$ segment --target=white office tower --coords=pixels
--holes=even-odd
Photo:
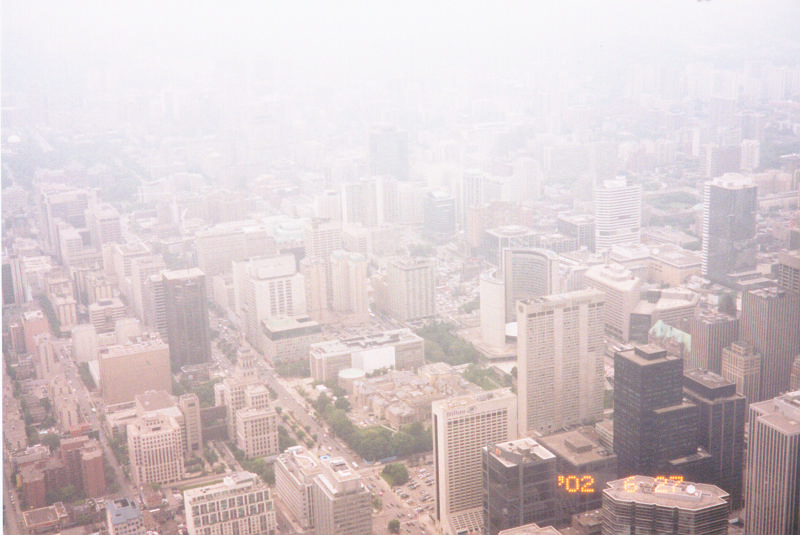
[[[330,256],[334,251],[342,248],[342,225],[340,221],[313,219],[304,226],[304,238],[306,255],[304,273],[308,270],[323,269],[325,275],[324,284],[310,284],[309,293],[316,293],[314,290],[325,289],[325,302],[319,304],[328,310],[333,300],[333,295],[331,275]],[[313,308],[310,315],[320,322],[321,318],[315,317]],[[316,279],[314,275],[310,273],[306,276]],[[316,302],[317,298],[310,298]]]
[[[363,322],[369,320],[369,305],[367,283],[367,272],[368,262],[364,255],[357,253],[349,253],[343,250],[338,250],[331,254],[331,274],[333,285],[333,296],[332,309],[336,312],[351,315],[352,319]]]
[[[361,477],[343,458],[334,458],[321,461],[321,472],[315,477],[312,495],[315,535],[372,535],[372,511],[371,494],[364,485]]]
[[[323,219],[329,219],[335,221],[342,221],[342,192],[338,190],[326,190],[314,197],[316,216]]]
[[[782,533],[795,535],[800,527],[800,391],[794,391],[763,402],[751,404],[749,411],[749,439],[747,451],[747,468],[745,478],[745,533],[752,534]]]
[[[559,260],[557,254],[549,250],[534,248],[505,248],[502,253],[502,268],[505,286],[505,322],[511,322],[516,321],[516,313],[515,304],[517,300],[558,293],[559,289]]]
[[[402,321],[419,319],[434,316],[436,312],[435,287],[436,283],[435,260],[430,258],[399,258],[390,262],[387,269],[387,282],[389,294],[389,310],[394,317]]]
[[[313,479],[321,470],[318,458],[311,453],[302,446],[292,446],[283,453],[279,455],[275,462],[275,485],[276,493],[295,520],[304,529],[314,528],[312,502]]]
[[[164,484],[180,480],[184,474],[184,431],[178,417],[179,411],[175,414],[156,410],[140,412],[133,423],[127,424],[128,452],[129,456],[131,477],[136,485],[141,486],[151,483]]]
[[[480,324],[482,341],[487,345],[497,348],[504,347],[506,334],[505,284],[496,271],[481,275],[479,284],[480,300]]]
[[[136,317],[146,322],[145,305],[145,289],[148,278],[154,275],[159,275],[162,271],[166,270],[166,265],[161,255],[150,255],[134,258],[131,262],[131,297],[130,301],[133,306],[133,311]]]
[[[266,319],[281,316],[295,317],[306,315],[306,292],[304,276],[296,272],[296,262],[293,254],[255,258],[232,262],[234,293],[236,312],[241,318],[247,340],[261,353],[266,353],[266,341],[261,322]]]
[[[641,299],[641,280],[637,277],[625,266],[617,264],[592,265],[584,274],[584,282],[586,287],[602,291],[606,296],[605,331],[607,335],[617,341],[628,342],[630,333],[630,316]]]
[[[457,215],[457,226],[460,228],[465,228],[467,215],[470,207],[479,207],[493,200],[500,200],[502,196],[503,184],[500,180],[490,177],[482,171],[474,169],[469,169],[463,172],[461,179],[461,186],[458,190],[459,194],[457,201],[458,212]]]
[[[483,518],[482,447],[517,439],[517,397],[509,389],[497,389],[433,402],[432,407],[434,451],[434,469],[436,477],[436,500],[435,519],[444,534],[483,532]]]
[[[547,435],[567,426],[590,423],[602,418],[604,386],[604,324],[605,294],[596,290],[584,290],[575,292],[545,296],[517,302],[518,342],[517,368],[518,372],[519,414],[518,428],[522,433],[537,432]]]
[[[628,185],[624,176],[611,180],[606,180],[601,187],[596,188],[594,193],[595,215],[595,247],[598,252],[608,251],[614,244],[640,244],[640,237],[642,213],[642,190],[640,185]]]
[[[273,535],[277,533],[276,515],[269,487],[254,473],[239,471],[225,476],[222,481],[185,490],[183,494],[186,514],[186,526],[189,535],[253,535],[258,534]]]

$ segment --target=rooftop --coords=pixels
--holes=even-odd
[[[661,478],[656,479],[651,477],[636,475],[630,477],[609,482],[607,488],[602,491],[604,495],[619,501],[634,502],[641,504],[649,504],[685,510],[701,510],[711,507],[728,506],[728,493],[713,485],[680,481],[674,481]]]
[[[593,462],[612,459],[616,457],[613,453],[600,444],[599,433],[590,427],[584,427],[540,438],[540,442],[551,451],[574,466],[579,466]]]
[[[106,506],[110,520],[115,525],[127,523],[127,522],[141,518],[142,514],[136,503],[125,498],[109,501],[107,501]]]

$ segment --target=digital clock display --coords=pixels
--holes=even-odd
[[[595,493],[595,480],[593,476],[589,475],[557,475],[557,486],[570,494],[591,494]]]

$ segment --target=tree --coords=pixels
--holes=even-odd
[[[44,445],[48,447],[51,453],[57,450],[60,445],[60,439],[58,435],[54,433],[48,433],[42,437],[41,442]]]
[[[392,486],[398,486],[406,484],[409,478],[406,466],[402,463],[390,463],[392,464],[385,465],[381,474],[384,479]]]
[[[388,522],[388,529],[391,533],[395,534],[399,534],[400,532],[400,523],[398,519],[393,519]]]
[[[351,407],[348,399],[344,397],[338,397],[334,405],[336,409],[340,409],[348,413]]]

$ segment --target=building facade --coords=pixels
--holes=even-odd
[[[189,535],[252,535],[256,534],[276,535],[277,529],[276,514],[269,487],[255,474],[244,471],[231,473],[220,482],[183,491],[186,516],[186,525]]]

